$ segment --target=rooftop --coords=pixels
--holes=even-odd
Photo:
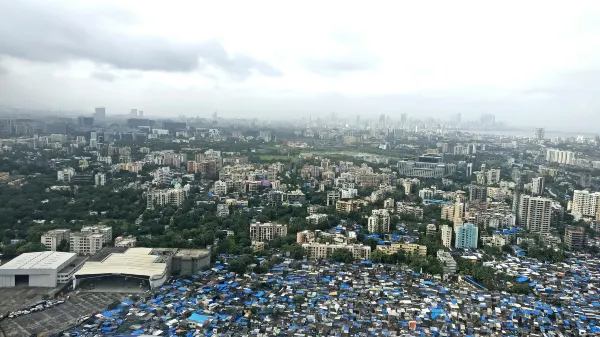
[[[86,262],[80,270],[74,276],[105,274],[127,274],[151,277],[156,276],[161,276],[166,273],[167,263],[157,262],[159,256],[155,255],[151,255],[153,248],[130,248],[122,253],[110,253],[102,262],[90,261]]]
[[[188,258],[198,258],[206,256],[210,254],[208,250],[200,249],[179,249],[175,255],[175,257]]]
[[[47,251],[43,252],[25,253],[18,256],[4,265],[0,266],[0,270],[3,269],[56,269],[77,255],[75,253],[57,252]]]

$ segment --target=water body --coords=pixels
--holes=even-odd
[[[458,130],[456,131],[467,132],[477,134],[484,134],[500,136],[515,137],[533,137],[534,133],[533,129],[529,130],[476,130],[472,129],[470,130]],[[551,139],[559,137],[562,138],[568,138],[573,137],[582,136],[586,138],[592,138],[598,134],[587,132],[579,132],[557,131],[545,131],[545,139]]]

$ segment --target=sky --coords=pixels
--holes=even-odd
[[[464,119],[477,119],[482,113],[491,113],[507,124],[543,127],[553,130],[594,131],[600,116],[600,1],[465,1],[336,1],[221,1],[55,0],[0,0],[0,105],[37,109],[55,109],[93,111],[93,107],[104,106],[108,114],[126,113],[131,108],[142,109],[148,116],[209,116],[216,110],[221,117],[291,118],[323,116],[333,111],[347,117],[388,115],[397,119],[402,112],[414,118],[432,117],[447,118],[461,112]]]

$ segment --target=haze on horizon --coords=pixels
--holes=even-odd
[[[321,116],[333,111],[349,116],[386,114],[398,119],[402,112],[414,117],[426,116],[449,118],[460,111],[464,120],[478,118],[481,113],[494,113],[498,119],[512,125],[532,125],[557,130],[595,131],[593,125],[600,123],[600,23],[600,2],[591,0],[568,3],[561,1],[427,1],[379,1],[372,3],[353,1],[305,1],[293,4],[276,1],[228,1],[204,2],[175,0],[167,3],[132,0],[76,1],[0,0],[0,104],[35,109],[93,110],[95,106],[106,106],[108,114],[124,113],[131,108],[142,108],[147,115],[208,116],[217,109],[220,116],[251,116],[259,118],[294,116]]]

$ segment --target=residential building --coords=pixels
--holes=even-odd
[[[480,201],[484,202],[487,201],[487,186],[471,185],[469,187],[469,201]]]
[[[307,224],[312,225],[317,225],[326,222],[328,217],[327,214],[312,214],[308,216],[307,215],[306,220]]]
[[[596,218],[600,211],[600,192],[593,192],[593,193],[588,190],[575,190],[573,196],[571,208],[571,212],[579,214],[581,216],[585,216],[592,217]]]
[[[219,217],[225,217],[229,215],[230,214],[229,205],[225,204],[218,204],[217,206],[217,210],[216,215]]]
[[[75,170],[71,168],[65,168],[67,169],[59,170],[57,173],[57,180],[59,181],[70,182],[72,178],[75,174]]]
[[[546,152],[546,160],[549,162],[568,165],[572,164],[572,163],[575,158],[575,153],[571,151],[564,151],[556,149],[547,149]]]
[[[583,227],[570,226],[565,229],[564,244],[571,250],[575,250],[584,248],[587,244],[587,235]]]
[[[544,191],[544,178],[543,176],[541,177],[536,177],[532,179],[532,185],[531,191],[533,196],[539,196],[543,195]]]
[[[64,241],[68,244],[70,240],[70,229],[55,229],[49,231],[45,233],[41,236],[41,243],[45,245],[48,251],[57,251],[58,246]]]
[[[372,215],[368,217],[368,229],[370,233],[390,233],[390,217],[389,213],[387,209],[378,209],[376,210],[372,210]]]
[[[443,275],[451,275],[456,273],[457,266],[456,262],[450,253],[443,250],[438,250],[437,255],[438,260],[439,260],[443,267]]]
[[[79,233],[72,233],[70,237],[70,252],[79,254],[80,255],[93,255],[103,248],[106,242],[104,239],[104,235],[99,233],[95,234],[81,232]]]
[[[185,191],[178,186],[174,188],[168,189],[152,189],[147,192],[147,209],[152,209],[156,206],[172,205],[178,207],[182,204],[185,199]]]
[[[447,225],[442,225],[441,228],[441,242],[443,247],[449,248],[451,247],[452,237],[453,230],[451,226]]]
[[[521,195],[520,198],[518,210],[518,223],[524,226],[531,232],[540,234],[549,232],[552,216],[552,200],[547,198],[530,196],[531,195]]]
[[[412,215],[418,220],[422,220],[423,218],[423,208],[418,205],[405,203],[403,202],[397,202],[397,206],[396,210],[398,214],[403,214]]]
[[[479,230],[477,226],[471,223],[467,223],[463,224],[460,224],[456,226],[455,248],[460,249],[473,249],[477,248],[478,244],[478,230]]]
[[[389,255],[394,254],[401,250],[409,254],[416,254],[420,256],[426,256],[427,252],[427,246],[423,245],[414,244],[406,243],[394,243],[387,245],[377,245],[376,249],[385,253]]]
[[[487,178],[487,184],[490,185],[498,184],[500,181],[500,177],[501,177],[500,173],[501,173],[500,169],[491,169],[486,172]]]
[[[216,180],[213,186],[213,193],[219,196],[225,196],[227,193],[227,183],[223,181],[219,180]]]
[[[426,235],[428,236],[432,236],[436,235],[437,231],[437,228],[435,224],[428,224],[426,228]]]
[[[315,242],[311,243],[305,243],[301,245],[307,251],[309,258],[314,259],[324,259],[329,258],[334,251],[338,249],[346,249],[350,251],[353,255],[356,260],[366,260],[370,259],[371,251],[371,247],[366,245],[358,244],[330,244],[318,243]]]
[[[486,246],[496,247],[500,247],[504,246],[507,242],[505,237],[501,235],[495,234],[491,235],[493,236],[482,236],[481,239],[483,245]]]
[[[117,247],[129,248],[136,247],[137,241],[136,237],[132,236],[126,236],[124,237],[119,237],[115,238],[114,242],[114,246]]]
[[[281,237],[287,235],[287,225],[274,223],[257,223],[259,222],[250,224],[250,237],[252,241],[265,242],[270,241],[276,237]]]
[[[106,182],[106,175],[103,173],[98,173],[94,175],[95,186],[104,186]]]
[[[112,240],[112,227],[108,226],[100,225],[96,225],[98,226],[84,226],[81,230],[82,233],[93,234],[102,234],[104,238],[105,242],[111,242]]]
[[[338,200],[337,202],[336,200],[336,211],[338,212],[349,213],[355,211],[357,211],[360,205],[360,201],[356,200],[350,200],[346,201],[342,200]]]

